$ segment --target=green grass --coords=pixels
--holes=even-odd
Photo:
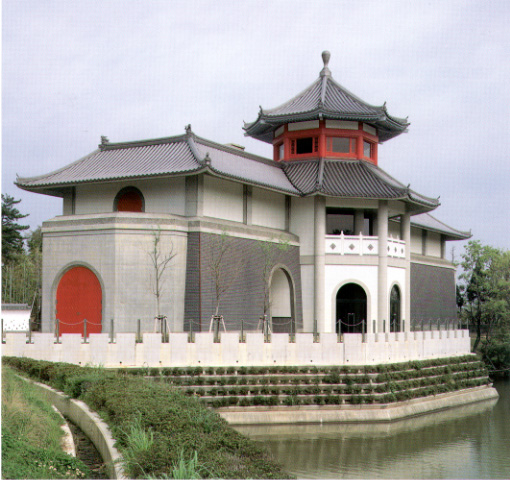
[[[90,477],[90,471],[82,462],[62,452],[61,443],[63,432],[60,427],[62,420],[40,393],[30,384],[16,377],[13,371],[5,365],[2,369],[2,478],[40,478],[49,479],[72,478],[85,478]]]
[[[121,453],[125,459],[125,468],[129,478],[172,478],[193,473],[198,478],[289,478],[288,474],[273,460],[266,448],[235,431],[214,411],[205,407],[198,399],[188,397],[177,389],[163,382],[150,381],[140,377],[65,364],[31,360],[23,358],[4,357],[3,361],[36,379],[47,383],[69,395],[84,401],[108,423]]]

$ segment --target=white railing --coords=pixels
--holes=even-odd
[[[350,255],[370,255],[375,256],[379,254],[379,239],[375,236],[367,236],[361,235],[353,236],[341,234],[339,235],[328,235],[325,239],[325,251],[327,254]],[[405,258],[406,250],[406,246],[404,241],[390,237],[388,240],[388,257]]]

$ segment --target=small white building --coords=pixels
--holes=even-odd
[[[261,109],[256,120],[243,126],[247,135],[272,145],[273,159],[255,156],[234,145],[222,145],[199,137],[188,127],[182,136],[111,144],[104,136],[98,149],[79,160],[44,176],[16,179],[21,189],[63,198],[63,213],[43,223],[43,331],[52,331],[57,318],[60,332],[82,332],[85,318],[88,332],[108,332],[113,318],[116,332],[134,332],[140,318],[142,331],[152,331],[157,312],[151,252],[157,237],[160,255],[175,255],[163,273],[159,313],[167,316],[172,331],[207,331],[216,308],[217,289],[220,293],[219,310],[229,331],[257,329],[260,315],[269,314],[274,332],[312,331],[316,320],[318,332],[372,332],[410,330],[410,324],[423,319],[446,322],[456,318],[454,265],[445,258],[446,242],[469,238],[470,234],[447,226],[428,214],[439,205],[438,200],[419,194],[383,171],[377,164],[380,145],[407,130],[407,120],[390,116],[385,105],[376,107],[366,103],[335,82],[328,67],[329,53],[323,52],[324,68],[311,86],[276,109]]]

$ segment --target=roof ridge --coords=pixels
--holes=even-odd
[[[114,149],[128,148],[165,144],[175,143],[179,141],[184,141],[186,138],[186,134],[183,134],[175,136],[169,137],[164,137],[152,139],[139,140],[122,142],[110,143],[106,143],[99,145],[99,151],[116,150]]]

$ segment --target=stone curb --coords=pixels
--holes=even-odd
[[[114,479],[123,480],[127,478],[121,465],[122,457],[114,445],[115,442],[106,423],[82,401],[73,399],[62,393],[44,384],[33,381],[23,377],[19,377],[29,381],[41,390],[49,401],[65,416],[71,419],[89,438],[97,448],[106,466],[108,472],[109,478]]]
[[[384,405],[354,406],[341,407],[335,406],[255,407],[230,407],[217,409],[218,413],[231,425],[297,424],[328,423],[350,423],[391,422],[412,417],[441,411],[456,407],[498,398],[497,390],[489,386],[483,386],[452,393],[440,394],[435,396]]]

